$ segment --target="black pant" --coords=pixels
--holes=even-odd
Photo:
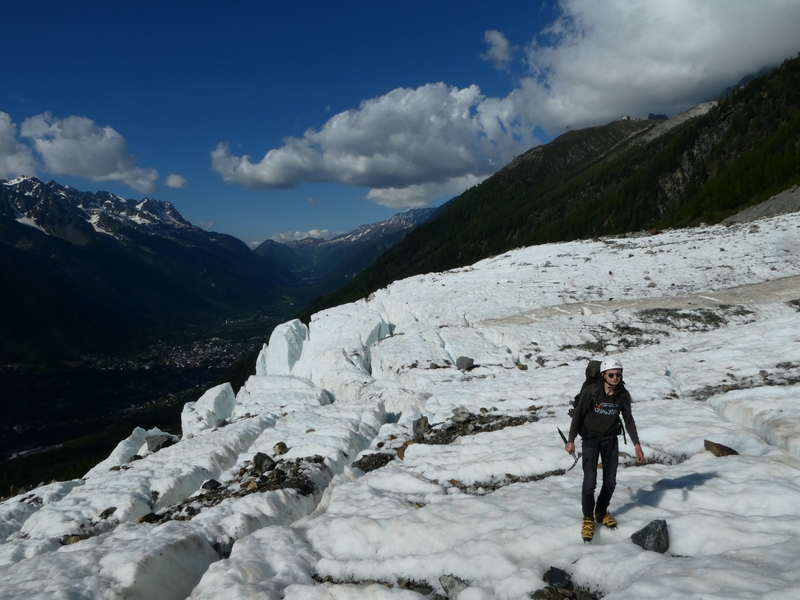
[[[604,514],[608,511],[608,507],[616,485],[616,478],[619,456],[618,440],[617,436],[601,439],[591,435],[582,439],[582,464],[584,475],[582,490],[582,510],[584,516],[591,517],[595,514]],[[603,481],[600,493],[595,506],[594,494],[597,481],[597,473],[598,457],[602,459],[603,473]]]

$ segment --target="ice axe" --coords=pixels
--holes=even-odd
[[[567,468],[567,472],[573,468],[577,464],[578,460],[578,458],[574,450],[571,453],[572,458],[573,456],[574,461],[573,465],[568,469]],[[565,436],[558,426],[557,429],[565,445],[568,443],[568,442]]]

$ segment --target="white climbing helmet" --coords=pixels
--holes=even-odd
[[[623,368],[621,363],[618,359],[614,358],[607,358],[602,361],[600,368],[600,372],[602,373],[608,370],[614,369],[618,369],[622,370]]]

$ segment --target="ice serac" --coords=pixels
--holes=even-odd
[[[224,383],[208,390],[197,402],[186,403],[181,415],[183,437],[188,437],[207,429],[216,427],[231,416],[237,401],[230,383]]]
[[[304,408],[330,404],[330,398],[327,392],[315,385],[308,379],[286,375],[271,375],[265,376],[255,375],[248,379],[237,394],[237,403],[232,414],[234,418],[242,417],[251,414],[258,414],[270,412],[279,413],[290,412]]]
[[[370,347],[379,340],[392,334],[391,328],[381,314],[361,301],[356,303],[321,312],[312,317],[308,339],[299,358],[292,368],[292,374],[309,379],[319,386],[331,392],[337,401],[351,401],[363,398],[365,390],[374,381],[371,375],[371,360]]]
[[[180,600],[186,597],[212,563],[219,557],[202,535],[186,524],[175,522],[169,522],[158,526],[139,526],[129,523],[110,534],[94,538],[5,567],[0,573],[0,595],[6,600],[36,598],[110,598]]]
[[[309,336],[308,328],[300,321],[296,319],[277,326],[270,337],[269,343],[261,353],[257,365],[256,375],[287,375],[291,373],[293,367],[302,354],[303,347]],[[259,372],[259,362],[260,364],[263,355],[263,372]]]

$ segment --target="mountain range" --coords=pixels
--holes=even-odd
[[[402,240],[409,231],[432,218],[442,210],[443,207],[412,209],[375,224],[362,225],[354,230],[328,240],[312,237],[281,243],[268,239],[253,250],[257,255],[265,257],[281,267],[290,271],[311,289],[310,297],[334,291],[371,264],[390,247]]]
[[[279,307],[279,316],[292,316],[293,304],[303,304],[315,296],[335,290],[404,236],[406,231],[427,219],[436,209],[413,211],[329,240],[302,240],[286,246],[267,241],[254,252],[235,237],[198,228],[184,219],[172,204],[154,199],[128,200],[107,192],[88,193],[50,181],[46,183],[30,176],[0,182],[0,277],[4,292],[0,297],[0,360],[21,362],[73,357],[85,352],[125,351],[144,341],[169,334],[187,326],[238,313]]]

